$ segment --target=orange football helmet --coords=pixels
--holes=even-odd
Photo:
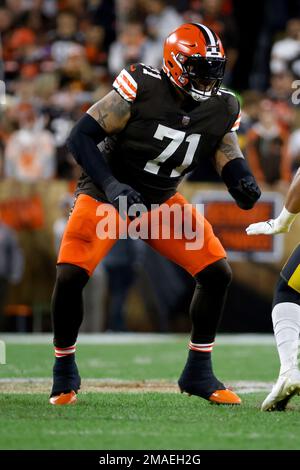
[[[222,82],[224,76],[225,70],[226,59],[221,41],[217,34],[208,27],[202,24],[188,23],[180,26],[167,37],[164,44],[163,63],[163,69],[172,82],[197,101],[205,100],[212,96],[217,94]]]

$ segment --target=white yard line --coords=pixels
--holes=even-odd
[[[84,333],[79,336],[78,344],[88,344],[92,345],[105,344],[139,344],[164,343],[188,341],[188,334],[166,334],[144,333],[110,333],[88,334]],[[219,334],[216,339],[216,345],[275,345],[273,334]],[[8,344],[47,344],[52,345],[53,338],[51,334],[22,334],[0,333],[0,340],[1,340]]]

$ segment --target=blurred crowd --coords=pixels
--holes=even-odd
[[[183,22],[201,22],[213,28],[221,37],[225,47],[227,58],[227,68],[224,85],[231,89],[235,82],[234,76],[239,74],[240,41],[243,25],[239,24],[235,9],[235,2],[231,0],[183,0],[177,1],[148,0],[3,0],[0,7],[0,27],[3,61],[2,74],[6,84],[6,107],[0,122],[0,176],[28,182],[53,178],[76,179],[79,171],[64,144],[74,122],[90,105],[108,92],[113,79],[124,66],[134,62],[142,62],[160,68],[162,64],[162,43],[167,34]],[[239,89],[243,109],[242,126],[240,134],[243,149],[250,160],[258,179],[272,185],[277,183],[288,182],[300,159],[300,144],[299,115],[292,99],[294,81],[300,78],[300,18],[286,18],[283,29],[274,31],[269,38],[270,44],[265,61],[269,61],[268,77],[262,77],[261,84],[268,83],[264,90],[260,85],[251,90]],[[193,178],[203,178],[196,173]],[[261,46],[258,39],[257,50]]]
[[[31,183],[42,180],[62,179],[73,181],[78,178],[80,170],[65,147],[66,139],[74,123],[85,110],[109,91],[113,79],[124,66],[136,62],[142,62],[158,68],[162,66],[162,46],[165,37],[180,24],[186,22],[201,22],[213,28],[221,37],[227,56],[227,67],[224,86],[237,92],[242,106],[242,117],[239,135],[240,144],[259,182],[269,188],[284,192],[300,162],[300,113],[299,109],[300,91],[300,2],[296,0],[261,0],[258,19],[252,26],[251,45],[248,34],[250,21],[242,10],[241,1],[226,0],[1,0],[0,5],[0,51],[3,59],[0,63],[0,79],[6,82],[6,103],[0,114],[0,178]],[[202,168],[195,171],[190,180],[214,181],[217,176]],[[59,220],[53,229],[57,240],[64,223]],[[109,273],[113,272],[113,263],[106,268]],[[118,282],[115,274],[110,282]]]

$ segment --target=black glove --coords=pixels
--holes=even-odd
[[[256,182],[255,178],[252,176],[247,176],[240,179],[237,186],[227,188],[229,192],[235,200],[238,206],[242,209],[247,210],[252,209],[254,205],[261,195],[261,191]]]
[[[235,158],[227,163],[222,170],[221,176],[228,189],[228,191],[235,200],[237,204],[241,209],[248,210],[252,208],[261,195],[261,192],[251,171],[246,161],[242,158]]]
[[[108,200],[118,211],[121,217],[125,220],[129,209],[132,205],[137,204],[145,204],[140,193],[136,191],[130,186],[126,184],[121,183],[113,177],[111,177],[103,184],[104,188],[105,194]],[[125,200],[126,204],[122,207],[119,206],[121,196],[128,198]]]

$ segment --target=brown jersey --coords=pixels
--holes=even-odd
[[[238,100],[233,93],[222,89],[214,96],[202,102],[196,102],[189,97],[182,103],[178,102],[174,87],[163,71],[159,71],[143,64],[135,64],[122,70],[114,82],[113,87],[125,100],[131,103],[131,116],[125,128],[118,134],[113,137],[108,137],[99,145],[115,177],[121,182],[128,184],[140,193],[147,203],[162,203],[175,193],[178,185],[185,175],[199,165],[205,164],[215,153],[220,141],[227,132],[234,131],[238,128],[240,108]],[[106,200],[103,190],[95,185],[90,177],[83,173],[78,183],[77,194],[85,193],[100,201]]]

